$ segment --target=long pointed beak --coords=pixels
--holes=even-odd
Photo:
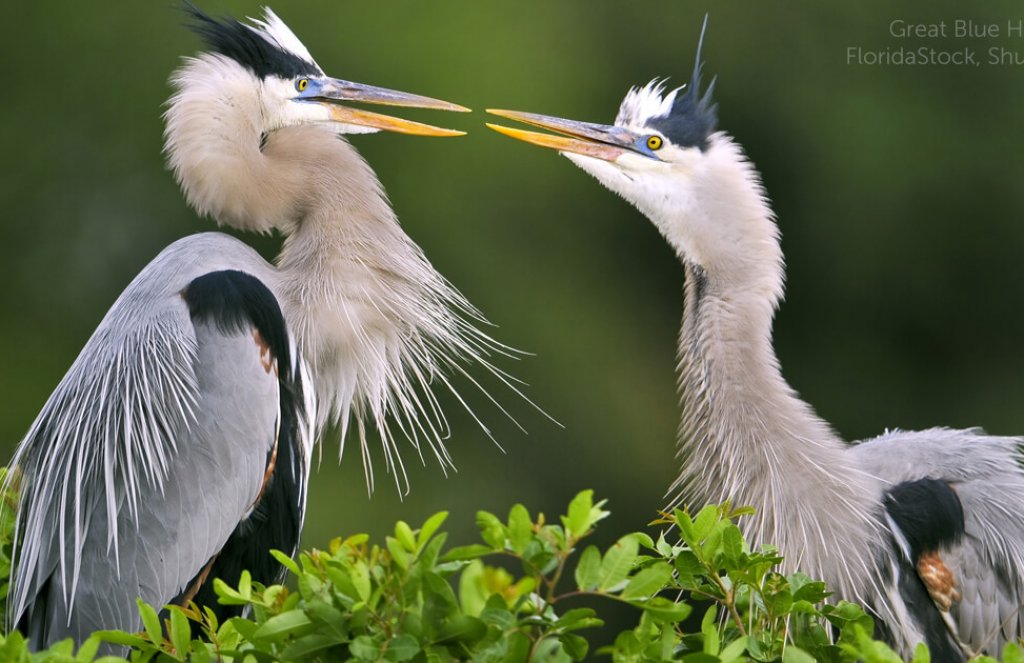
[[[512,128],[497,124],[485,123],[488,127],[500,133],[532,144],[565,152],[580,154],[608,161],[614,161],[627,152],[635,151],[636,136],[627,129],[610,125],[595,124],[524,112],[496,109],[487,109],[488,113],[556,132],[561,135],[549,134]]]
[[[298,96],[301,100],[324,104],[329,110],[332,120],[344,123],[400,133],[427,136],[454,136],[465,135],[463,131],[453,130],[342,105],[346,101],[393,106],[422,108],[458,112],[470,112],[469,108],[442,100],[384,88],[335,79],[322,79],[318,81],[311,81],[308,93]]]

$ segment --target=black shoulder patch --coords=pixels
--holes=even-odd
[[[277,361],[281,382],[289,382],[292,363],[290,355],[287,326],[276,298],[260,280],[246,273],[234,269],[207,273],[193,280],[182,293],[193,320],[211,321],[224,333],[239,333],[255,327]]]
[[[883,504],[911,548],[912,560],[914,564],[922,554],[959,541],[965,530],[964,514],[960,500],[950,485],[944,481],[928,478],[897,484],[885,494]]]
[[[647,124],[660,132],[676,145],[684,147],[697,147],[704,151],[707,147],[708,138],[717,129],[717,106],[712,99],[715,79],[711,83],[702,97],[700,91],[702,63],[701,58],[702,47],[707,25],[706,16],[698,44],[695,63],[691,80],[682,94],[678,94],[670,110],[666,115],[649,119]]]
[[[897,531],[890,534],[891,549],[889,554],[894,555],[895,578],[886,572],[884,579],[886,584],[894,583],[908,613],[917,625],[935,661],[965,661],[964,654],[950,636],[943,617],[918,572],[918,563],[923,555],[938,552],[941,547],[956,543],[965,533],[964,513],[959,498],[949,483],[937,479],[925,478],[897,484],[884,495],[883,504]],[[901,534],[910,548],[910,559],[901,554],[896,539]],[[881,568],[887,568],[887,563],[882,563]]]
[[[212,609],[221,621],[243,614],[243,606],[223,606],[218,604],[212,581],[217,577],[236,587],[243,570],[249,571],[253,579],[266,585],[282,581],[284,569],[268,552],[273,548],[292,554],[298,545],[305,504],[306,467],[303,456],[300,420],[305,417],[304,391],[311,386],[303,383],[301,371],[292,372],[286,324],[276,298],[261,281],[241,271],[225,270],[207,274],[193,280],[183,293],[193,320],[213,321],[222,330],[233,334],[255,326],[277,360],[280,387],[280,416],[276,457],[273,449],[267,453],[267,466],[273,468],[259,501],[250,515],[238,524],[225,545],[210,563],[208,571],[200,572],[171,603],[180,604],[194,587],[193,601]]]
[[[225,17],[221,22],[211,17],[187,1],[184,8],[192,21],[189,27],[201,37],[211,51],[228,57],[251,70],[257,77],[264,78],[272,74],[286,79],[301,76],[314,76],[323,74],[316,65],[262,37],[256,30],[230,17]]]

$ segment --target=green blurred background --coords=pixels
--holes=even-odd
[[[416,524],[434,511],[448,509],[455,542],[470,542],[477,507],[504,513],[517,500],[552,517],[583,487],[609,499],[613,517],[601,528],[603,541],[652,520],[675,473],[674,446],[678,414],[674,370],[683,275],[674,256],[645,218],[556,154],[509,140],[483,128],[485,107],[514,108],[607,123],[628,87],[659,76],[687,79],[702,17],[710,9],[705,72],[716,76],[721,128],[737,137],[762,173],[782,230],[790,286],[776,325],[776,344],[787,378],[848,440],[871,436],[887,427],[982,426],[995,433],[1024,433],[1024,129],[1024,66],[930,67],[847,65],[847,47],[975,48],[983,61],[991,45],[1024,52],[1024,38],[900,40],[889,35],[890,21],[1005,23],[1024,19],[1020,3],[908,3],[726,2],[709,5],[665,0],[621,2],[529,0],[420,2],[324,0],[275,6],[330,75],[449,99],[478,109],[472,116],[409,112],[401,115],[468,130],[465,138],[439,140],[393,135],[356,136],[352,141],[378,172],[406,229],[438,268],[496,323],[495,337],[536,355],[501,365],[531,384],[527,393],[565,426],[558,428],[508,391],[495,392],[530,433],[524,436],[483,398],[466,391],[505,451],[492,444],[450,398],[444,398],[455,429],[449,446],[460,471],[445,479],[434,461],[421,468],[408,451],[413,492],[402,500],[384,475],[368,497],[354,445],[337,466],[338,440],[328,436],[320,469],[312,478],[305,544],[323,546],[331,536],[366,531],[381,537],[399,517]],[[214,228],[187,208],[162,159],[161,113],[170,72],[200,45],[173,3],[21,3],[8,8],[0,51],[5,86],[0,111],[0,217],[3,223],[0,449],[6,459],[109,306],[130,279],[163,247],[178,237]],[[256,15],[258,4],[217,0],[201,4],[214,14]],[[280,240],[249,238],[270,259]]]

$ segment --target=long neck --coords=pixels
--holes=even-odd
[[[351,408],[370,407],[383,401],[393,377],[386,373],[397,369],[405,341],[410,335],[444,333],[450,325],[448,308],[434,303],[450,301],[454,295],[420,250],[402,230],[375,175],[358,153],[343,139],[315,135],[321,131],[313,126],[280,130],[270,137],[263,151],[272,158],[287,162],[298,148],[316,172],[305,195],[304,212],[294,231],[287,237],[278,260],[291,318],[322,387],[323,413],[333,419],[347,420]]]
[[[464,360],[491,368],[485,356],[499,347],[473,324],[483,318],[432,266],[419,247],[403,232],[374,172],[347,142],[315,125],[278,130],[267,139],[262,153],[278,162],[294,164],[301,159],[307,174],[301,215],[293,232],[288,235],[278,260],[286,315],[314,372],[321,420],[341,423],[343,441],[350,421],[354,423],[370,488],[374,480],[367,444],[368,426],[384,444],[384,465],[403,489],[406,478],[396,438],[408,438],[417,448],[423,439],[443,466],[452,466],[442,440],[447,436],[446,424],[430,387],[432,382],[451,387],[446,376],[465,371],[459,366]]]
[[[825,575],[833,582],[848,586],[843,577],[858,570],[836,568],[836,557],[816,557],[815,551],[865,550],[861,536],[871,531],[877,495],[874,481],[856,467],[842,440],[798,397],[783,378],[771,343],[771,328],[775,305],[782,288],[782,266],[776,228],[751,166],[738,159],[723,159],[714,167],[736,171],[705,174],[717,176],[714,201],[697,201],[695,209],[710,210],[710,218],[697,220],[718,229],[743,228],[732,241],[754,240],[752,245],[729,248],[742,254],[731,261],[717,262],[717,269],[694,262],[680,246],[685,272],[685,305],[678,354],[682,410],[678,456],[683,467],[674,487],[676,503],[703,504],[730,500],[733,505],[752,505],[758,512],[744,524],[753,544],[776,544],[787,556],[787,566]],[[663,227],[683,227],[687,220],[662,220]],[[713,255],[714,248],[703,251],[704,256]]]
[[[452,464],[442,442],[449,432],[429,384],[441,384],[450,389],[449,376],[465,372],[462,362],[478,363],[498,375],[486,358],[491,352],[507,352],[474,326],[484,319],[432,266],[417,245],[402,231],[375,174],[351,145],[324,124],[306,124],[265,131],[261,114],[260,81],[246,77],[234,63],[218,56],[204,55],[188,63],[174,78],[177,91],[168,110],[166,138],[169,160],[191,204],[201,213],[211,215],[220,223],[246,230],[283,232],[286,240],[278,259],[279,281],[274,286],[303,356],[313,372],[319,423],[341,423],[343,442],[350,422],[354,423],[370,488],[374,478],[366,439],[377,436],[383,441],[385,466],[402,488],[406,478],[396,438],[407,438],[422,456],[421,441],[428,445],[444,469]]]

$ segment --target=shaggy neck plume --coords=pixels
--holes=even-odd
[[[367,438],[371,430],[383,441],[385,467],[403,491],[408,486],[397,440],[406,437],[422,458],[421,442],[426,442],[444,469],[453,466],[443,443],[449,431],[429,383],[437,382],[452,390],[448,375],[464,372],[461,361],[479,363],[503,380],[485,357],[491,352],[508,352],[473,325],[484,319],[435,269],[401,229],[375,174],[351,145],[326,124],[311,123],[265,130],[261,111],[260,82],[239,75],[239,65],[221,56],[207,54],[188,62],[173,80],[177,90],[167,113],[166,143],[169,161],[189,201],[199,213],[213,216],[220,224],[260,232],[281,231],[286,237],[278,262],[279,281],[272,285],[315,381],[319,426],[329,422],[340,424],[344,441],[350,422],[354,422],[370,490],[374,481]]]
[[[858,574],[868,573],[874,563],[865,540],[847,540],[850,532],[876,532],[877,482],[854,465],[843,442],[793,391],[781,374],[771,341],[772,316],[782,293],[782,260],[776,227],[753,168],[734,153],[725,158],[704,159],[708,172],[696,173],[717,183],[714,200],[696,200],[691,209],[711,210],[705,219],[669,219],[660,224],[667,233],[713,223],[719,237],[735,229],[741,231],[717,246],[694,244],[692,239],[676,244],[685,268],[685,305],[678,352],[682,415],[678,455],[683,469],[671,489],[675,504],[731,503],[754,506],[758,512],[743,523],[753,545],[774,544],[788,555],[785,566],[829,579],[842,592]],[[842,551],[849,567],[839,567],[836,556],[813,558],[820,551]],[[694,196],[709,190],[694,182]],[[699,252],[704,264],[691,260],[690,252]],[[849,527],[852,521],[861,521],[863,527]]]

